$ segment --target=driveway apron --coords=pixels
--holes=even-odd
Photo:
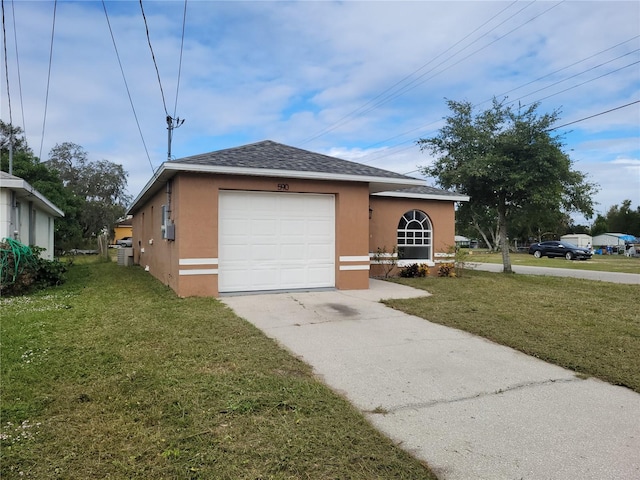
[[[581,379],[572,372],[464,332],[432,323],[389,308],[378,302],[384,298],[405,298],[425,296],[425,291],[372,279],[369,290],[282,293],[223,297],[221,301],[310,365],[326,384],[345,397],[366,415],[373,425],[419,459],[426,461],[440,479],[595,479],[640,479],[640,394],[593,379]]]

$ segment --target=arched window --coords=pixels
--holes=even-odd
[[[431,223],[428,217],[424,212],[417,210],[412,210],[405,213],[400,220],[398,225],[397,234],[398,259],[407,259],[432,260],[432,228]]]

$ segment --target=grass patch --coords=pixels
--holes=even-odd
[[[511,253],[510,257],[512,265],[517,265],[547,267],[601,271],[615,272],[620,273],[631,273],[640,274],[640,257],[627,257],[623,255],[594,255],[590,260],[582,261],[568,261],[564,257],[554,258],[545,257],[538,259],[527,253]],[[490,263],[502,264],[502,258],[501,253],[488,253],[485,251],[472,250],[465,261],[469,262]]]
[[[423,298],[385,301],[387,305],[433,322],[470,332],[588,376],[594,376],[616,385],[625,386],[640,393],[640,299],[637,285],[610,284],[578,279],[525,275],[508,275],[476,271],[465,271],[463,278],[445,278],[399,279],[400,283],[429,291],[433,296]]]
[[[0,431],[0,478],[99,478],[190,479],[435,479],[429,469],[376,431],[354,407],[314,378],[309,367],[282,349],[215,299],[179,298],[138,267],[124,268],[108,262],[91,262],[84,259],[73,264],[67,285],[29,296],[1,299],[2,321]]]

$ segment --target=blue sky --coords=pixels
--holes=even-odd
[[[172,156],[177,158],[268,139],[418,177],[417,168],[433,161],[415,145],[415,139],[434,136],[448,112],[444,99],[467,100],[483,109],[494,95],[525,104],[540,100],[540,113],[561,110],[560,125],[595,116],[560,129],[575,168],[588,174],[589,180],[600,185],[596,208],[601,213],[629,198],[634,208],[640,204],[640,103],[617,109],[640,99],[640,2],[592,1],[491,2],[487,1],[341,1],[229,1],[225,2],[188,0],[181,70],[180,65],[184,1],[143,2],[168,114],[185,119],[185,124],[174,132]],[[138,1],[106,1],[105,5],[142,135],[135,120],[101,1],[57,2],[51,69],[45,114],[54,7],[53,1],[4,0],[12,121],[25,129],[30,147],[45,160],[54,144],[69,141],[83,146],[92,160],[106,159],[123,165],[128,172],[128,190],[135,197],[167,155],[166,113]],[[2,71],[1,118],[10,121],[4,63]]]

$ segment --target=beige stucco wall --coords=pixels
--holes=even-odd
[[[428,216],[432,224],[433,246],[433,253],[446,253],[455,243],[455,217],[454,202],[444,201],[371,196],[370,201],[370,206],[372,210],[369,235],[369,248],[371,253],[377,252],[379,248],[391,252],[397,244],[397,231],[398,223],[405,212],[412,210],[421,210]],[[371,264],[371,276],[379,276],[383,274],[382,266]]]
[[[336,203],[336,223],[335,232],[336,254],[336,287],[340,289],[368,289],[369,220],[368,215],[369,196],[367,183],[316,181],[282,178],[266,178],[225,175],[213,175],[181,173],[171,181],[171,218],[175,223],[176,241],[163,240],[161,232],[161,206],[169,204],[166,188],[160,191],[133,217],[134,261],[144,267],[159,280],[173,289],[181,296],[218,296],[217,262],[218,258],[218,190],[241,190],[277,192],[334,194]],[[281,191],[283,183],[287,185],[286,192]]]

